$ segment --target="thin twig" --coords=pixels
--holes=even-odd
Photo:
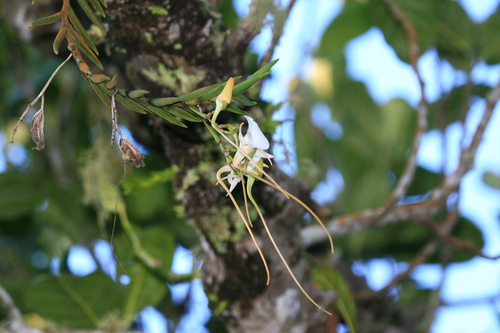
[[[14,142],[14,137],[17,131],[19,125],[22,121],[26,115],[29,110],[37,103],[39,99],[43,96],[51,82],[57,73],[67,61],[71,60],[70,59],[73,55],[71,52],[70,54],[56,69],[52,74],[47,82],[36,98],[29,104],[21,116],[18,120],[13,130],[13,131],[10,143],[13,144]]]
[[[490,120],[495,107],[500,99],[500,82],[495,87],[490,90],[486,97],[486,106],[481,119],[471,141],[469,147],[462,149],[459,165],[455,171],[446,177],[439,187],[432,193],[431,198],[434,199],[441,198],[448,195],[457,189],[463,176],[473,167],[474,159],[479,145],[482,140],[486,127]]]
[[[425,93],[425,85],[418,67],[419,47],[416,28],[411,21],[394,0],[386,0],[387,5],[392,12],[394,16],[403,26],[407,35],[409,46],[409,53],[410,63],[418,79],[421,97],[418,106],[417,124],[410,152],[409,151],[407,162],[396,186],[392,193],[390,199],[384,204],[385,210],[381,213],[384,214],[393,206],[398,203],[405,194],[408,188],[413,180],[417,166],[417,154],[421,144],[422,139],[427,127],[427,121],[428,105]]]
[[[409,277],[410,275],[416,267],[424,263],[436,250],[439,243],[439,237],[435,237],[427,242],[411,262],[407,269],[394,277],[385,287],[377,291],[370,291],[357,294],[354,296],[358,300],[370,298],[379,294],[385,293]],[[434,225],[439,235],[448,235],[452,230],[454,225],[457,223],[459,214],[458,205],[458,199],[452,210],[446,217],[443,224],[440,225],[429,223],[430,225]]]
[[[437,247],[438,242],[436,238],[427,242],[422,248],[417,255],[411,262],[408,268],[403,272],[394,277],[386,286],[381,289],[377,291],[373,291],[361,292],[354,295],[355,300],[361,300],[371,298],[375,296],[386,292],[398,284],[402,281],[408,278],[411,273],[416,267],[420,265],[426,261],[428,257],[434,253]]]
[[[270,45],[268,49],[262,58],[260,63],[260,67],[261,67],[270,62],[275,49],[279,42],[283,34],[284,27],[287,21],[288,23],[288,18],[292,9],[296,2],[296,0],[291,0],[286,8],[283,13],[279,20],[276,17],[279,13],[275,15],[273,30],[273,36]]]
[[[468,241],[465,241],[452,235],[446,233],[437,225],[433,223],[426,223],[425,225],[431,229],[437,236],[441,238],[449,244],[454,247],[471,253],[476,256],[491,260],[495,260],[500,259],[500,255],[495,256],[491,256],[487,255],[476,247],[474,244]]]

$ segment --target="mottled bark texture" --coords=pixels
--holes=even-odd
[[[186,216],[198,229],[204,254],[203,281],[213,309],[226,304],[219,316],[226,322],[229,332],[325,332],[326,315],[303,296],[287,272],[258,220],[253,221],[256,235],[269,262],[272,278],[270,286],[266,286],[266,275],[262,262],[235,209],[220,188],[215,186],[215,171],[225,163],[217,146],[200,124],[191,124],[185,129],[134,115],[130,119],[134,135],[151,149],[161,149],[169,162],[180,167],[180,173],[175,185],[177,198],[184,208]],[[221,82],[231,76],[244,74],[243,59],[249,42],[258,32],[266,13],[260,12],[255,23],[246,22],[239,31],[231,32],[219,23],[219,16],[212,8],[213,3],[200,0],[153,1],[131,1],[117,0],[109,4],[107,22],[109,30],[105,45],[122,65],[133,88],[151,90],[151,97],[175,96],[190,89]],[[304,209],[269,187],[258,184],[254,188],[254,195],[261,204],[270,227],[286,259],[312,297],[326,308],[332,300],[334,295],[316,290],[310,284],[310,264],[304,259],[299,232]],[[272,170],[273,175],[284,188],[303,198],[303,193],[297,193],[297,186],[277,170]],[[164,7],[169,13],[163,16],[152,9],[151,5]],[[236,194],[238,201],[243,202],[241,195]],[[150,75],[156,71],[158,75]]]

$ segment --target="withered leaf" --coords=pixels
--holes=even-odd
[[[144,163],[144,157],[138,149],[139,148],[135,147],[129,139],[123,136],[119,141],[119,147],[122,153],[122,157],[125,164],[138,168],[143,167],[147,164]]]
[[[35,149],[40,151],[45,148],[44,129],[44,111],[43,106],[40,110],[35,113],[32,119],[32,123],[31,132],[32,139],[36,144],[37,146],[31,149],[35,150]]]

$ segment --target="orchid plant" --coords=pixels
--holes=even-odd
[[[260,181],[274,188],[301,205],[313,216],[327,233],[333,254],[334,248],[332,239],[325,226],[316,214],[302,201],[281,187],[264,169],[270,166],[264,163],[265,158],[271,165],[273,156],[267,151],[270,147],[270,143],[254,120],[248,116],[244,116],[248,124],[247,133],[243,135],[243,123],[238,127],[229,124],[219,125],[217,119],[220,112],[224,110],[231,101],[234,79],[230,77],[223,90],[216,100],[216,107],[211,116],[210,125],[205,123],[219,145],[226,158],[227,164],[220,168],[217,173],[217,183],[223,187],[238,212],[250,235],[262,259],[267,275],[267,285],[271,279],[270,271],[266,260],[252,230],[252,224],[249,212],[249,201],[257,213],[273,245],[286,268],[302,293],[315,305],[326,313],[331,314],[316,303],[304,289],[296,277],[283,256],[270,231],[260,208],[252,194],[252,189],[255,181]],[[244,200],[245,212],[244,214],[232,193],[239,183],[241,182]],[[225,142],[232,146],[232,149],[226,149],[219,138],[224,138]]]

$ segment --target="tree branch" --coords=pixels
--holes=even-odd
[[[296,0],[291,0],[288,5],[286,9],[276,14],[275,15],[273,30],[273,35],[270,46],[262,58],[260,63],[260,67],[261,67],[270,62],[275,49],[279,42],[283,34],[285,24],[288,22],[288,18],[292,9],[296,2]]]
[[[8,319],[7,330],[3,333],[43,333],[39,329],[28,327],[23,320],[21,312],[15,304],[9,293],[0,284],[0,302],[7,311],[7,321]]]
[[[240,54],[245,51],[252,40],[261,30],[264,26],[266,17],[268,13],[276,12],[276,7],[273,1],[263,0],[253,0],[249,6],[249,12],[247,16],[235,31],[228,38],[226,42],[227,50],[235,54]]]
[[[459,165],[456,170],[445,178],[440,185],[435,189],[427,200],[417,203],[394,206],[389,209],[384,213],[386,207],[381,207],[376,209],[337,217],[326,223],[327,228],[332,236],[341,236],[363,231],[368,229],[406,222],[410,220],[421,223],[429,219],[443,208],[449,195],[457,190],[463,177],[472,168],[477,149],[481,141],[494,109],[500,98],[500,83],[487,93],[485,111],[469,146],[462,151]],[[317,243],[326,241],[327,237],[320,226],[313,225],[307,227],[302,230],[303,245],[307,247]]]
[[[417,77],[419,84],[421,97],[418,106],[417,124],[411,150],[408,156],[408,160],[396,186],[392,193],[390,199],[384,204],[385,210],[381,213],[384,214],[393,206],[399,202],[401,198],[405,195],[408,188],[413,180],[417,165],[417,154],[421,144],[422,139],[427,127],[428,104],[426,99],[425,90],[425,85],[418,67],[419,49],[420,49],[417,37],[417,32],[415,27],[411,21],[394,0],[386,0],[387,5],[392,12],[394,16],[403,26],[406,32],[409,44],[409,51],[410,63]]]

